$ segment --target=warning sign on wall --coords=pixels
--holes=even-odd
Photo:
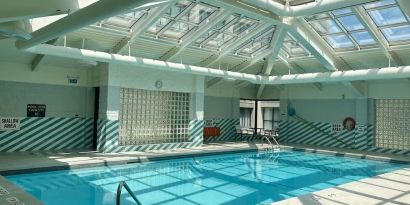
[[[27,117],[45,117],[46,109],[46,105],[42,104],[28,104],[27,107]]]
[[[0,130],[5,131],[15,130],[19,130],[20,128],[20,119],[18,118],[0,118]]]

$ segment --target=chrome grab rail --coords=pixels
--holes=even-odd
[[[269,133],[271,134],[265,135],[267,134],[262,135],[269,144],[270,145],[272,150],[274,150],[275,147],[273,143],[272,144],[272,140],[278,147],[280,150],[280,145],[275,138],[274,134],[273,136],[273,132],[273,131]],[[269,139],[270,138],[272,139]]]
[[[123,187],[124,187],[134,200],[137,204],[138,205],[143,205],[140,202],[133,193],[130,188],[126,183],[125,181],[121,181],[118,186],[117,190],[116,201],[116,205],[120,205],[121,203],[121,192]]]

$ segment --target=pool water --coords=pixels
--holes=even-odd
[[[222,204],[226,205],[255,204],[265,204],[328,188],[402,168],[409,165],[388,163],[384,162],[292,151],[284,151],[275,153],[261,152],[248,152],[236,154],[229,154],[142,163],[79,169],[7,176],[8,179],[48,205],[114,205],[116,189],[120,181],[125,180],[143,205],[153,204],[157,205],[168,204],[182,205],[189,204]],[[122,204],[135,204],[130,196],[124,189],[122,193]]]

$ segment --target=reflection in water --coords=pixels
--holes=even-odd
[[[74,204],[95,205],[115,205],[115,192],[120,181],[125,180],[143,204],[223,204],[227,205],[250,204],[264,204],[304,194],[390,171],[403,167],[404,165],[315,154],[299,152],[252,152],[248,153],[234,154],[191,158],[115,166],[31,174],[10,176],[6,177],[49,205],[70,205]],[[128,193],[123,193],[123,204],[133,204]]]

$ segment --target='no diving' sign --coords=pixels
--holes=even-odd
[[[18,118],[0,118],[0,130],[6,131],[13,130],[19,130],[20,128],[20,119]]]

